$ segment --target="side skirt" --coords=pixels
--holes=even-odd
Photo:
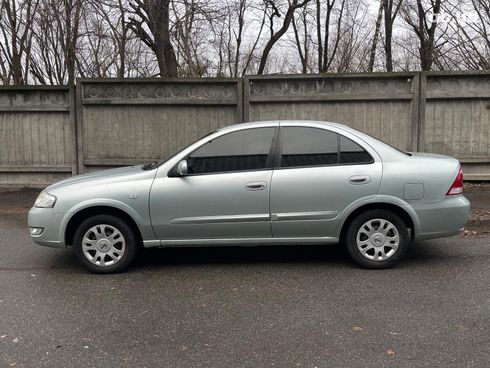
[[[149,240],[143,242],[145,248],[158,247],[180,247],[211,246],[249,246],[272,245],[284,245],[319,244],[335,244],[339,242],[339,239],[334,237],[299,237],[295,238],[227,238],[205,239],[193,239]]]

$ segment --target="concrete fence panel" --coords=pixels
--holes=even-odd
[[[0,95],[0,187],[38,186],[44,186],[75,173],[74,155],[75,149],[75,137],[73,119],[71,112],[70,90],[66,87],[31,87],[1,87]]]
[[[153,160],[162,160],[212,130],[238,122],[242,119],[241,105],[241,81],[237,79],[222,79],[174,80],[166,79],[138,80],[82,80],[78,81],[77,89],[78,133],[78,155],[79,171],[83,172],[108,167],[133,164]]]
[[[490,180],[490,72],[431,73],[388,73],[312,75],[250,76],[240,79],[78,79],[75,87],[0,87],[0,187],[44,186],[70,175],[106,168],[163,159],[212,130],[242,121],[289,119],[323,120],[341,122],[379,138],[402,149],[438,153],[457,157],[463,163],[466,180]]]
[[[300,119],[330,121],[343,123],[377,137],[402,149],[416,149],[418,109],[419,79],[417,74],[381,73],[379,74],[308,75],[256,77],[246,77],[244,84],[244,102],[245,120]]]
[[[419,150],[453,156],[457,158],[463,163],[465,178],[475,180],[490,180],[490,73],[474,73],[422,73],[422,86],[420,126],[420,141]]]

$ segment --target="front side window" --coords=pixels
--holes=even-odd
[[[281,160],[281,167],[293,167],[316,166],[338,164],[338,149],[337,134],[326,130],[314,128],[300,127],[286,127],[282,129],[282,136],[283,142]]]
[[[188,158],[188,170],[189,174],[197,174],[238,171],[245,171],[265,169],[267,166],[267,162],[274,134],[275,128],[257,128],[233,132],[217,138],[205,144],[192,153]]]

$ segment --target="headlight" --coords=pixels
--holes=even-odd
[[[35,202],[34,206],[40,208],[50,208],[54,207],[56,201],[56,197],[44,191],[42,191],[37,198]]]

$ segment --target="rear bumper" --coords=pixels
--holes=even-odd
[[[461,194],[456,196],[448,196],[442,202],[432,203],[416,204],[412,206],[419,219],[420,225],[420,229],[415,235],[415,239],[426,239],[437,238],[456,235],[462,231],[468,220],[470,215],[470,202]]]

